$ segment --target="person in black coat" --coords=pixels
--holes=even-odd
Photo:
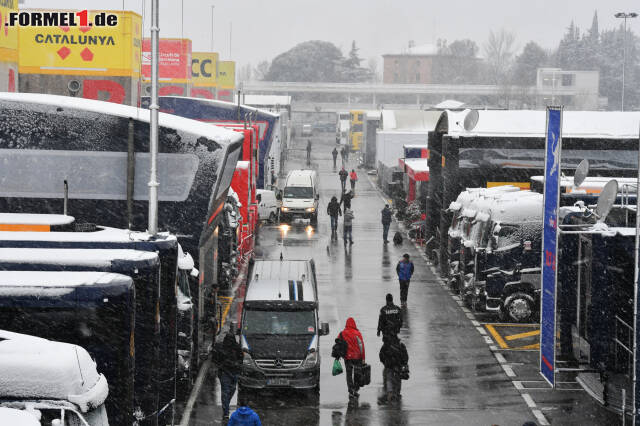
[[[381,212],[381,222],[383,226],[383,240],[385,244],[388,243],[388,233],[390,225],[392,221],[392,212],[387,203]]]
[[[235,392],[243,360],[243,355],[241,347],[236,341],[234,335],[230,332],[228,332],[221,343],[216,343],[213,353],[213,359],[218,368],[217,374],[220,381],[221,391],[221,403],[223,410],[223,419],[229,419],[229,408],[230,402]]]
[[[378,401],[383,404],[398,401],[401,397],[401,380],[400,373],[403,367],[408,364],[409,359],[407,350],[405,345],[401,342],[397,336],[391,334],[383,337],[383,345],[379,353],[380,362],[384,365],[383,376],[384,394]]]
[[[343,166],[339,172],[339,176],[341,184],[343,194],[346,188],[346,182],[348,175],[348,173]]]
[[[351,201],[353,197],[353,193],[351,191],[347,192],[343,192],[340,202],[340,204],[344,204],[344,209],[351,209]]]
[[[342,210],[341,212],[340,204],[335,196],[333,196],[330,202],[327,207],[327,213],[331,219],[331,225],[332,239],[335,234],[337,239],[337,236],[338,217],[342,215]]]
[[[401,308],[397,306],[393,303],[393,297],[390,293],[386,295],[386,304],[380,310],[377,332],[377,337],[382,333],[384,336],[391,335],[397,336],[403,324]]]
[[[335,170],[336,166],[336,162],[338,154],[338,152],[336,148],[334,147],[331,153],[333,158],[333,167]]]

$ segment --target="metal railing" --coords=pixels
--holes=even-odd
[[[631,378],[633,377],[633,370],[632,372],[633,364],[633,341],[634,331],[633,327],[626,323],[626,322],[616,314],[615,319],[615,336],[614,340],[615,346],[615,356],[616,364],[620,361],[620,354],[626,355],[623,360],[624,365],[616,365],[618,367],[623,367],[623,371]]]

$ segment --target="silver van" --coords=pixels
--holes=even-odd
[[[244,300],[240,326],[238,330],[244,355],[242,372],[239,381],[240,389],[284,388],[307,389],[319,391],[320,371],[319,337],[329,333],[328,323],[321,323],[318,316],[318,295],[314,260],[291,260],[285,261],[257,260],[250,274],[250,279]]]

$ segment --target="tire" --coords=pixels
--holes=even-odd
[[[310,222],[312,226],[317,226],[318,220],[317,213],[310,217]]]
[[[516,292],[506,297],[502,310],[502,316],[505,320],[521,323],[530,321],[534,314],[535,309],[534,300],[532,296],[524,292]]]
[[[275,224],[277,221],[277,217],[275,213],[273,212],[271,212],[269,216],[268,221],[273,224]]]

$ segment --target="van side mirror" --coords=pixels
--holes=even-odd
[[[320,196],[321,195],[317,194],[315,196],[315,200],[319,200]]]
[[[328,335],[330,331],[329,328],[329,324],[325,322],[323,322],[322,324],[321,322],[321,326],[320,330],[319,335],[322,336]]]
[[[257,194],[256,197],[257,202],[259,203],[263,200],[260,199],[262,199],[261,194]]]
[[[281,201],[282,199],[282,192],[281,190],[277,190],[275,196],[277,200]]]

